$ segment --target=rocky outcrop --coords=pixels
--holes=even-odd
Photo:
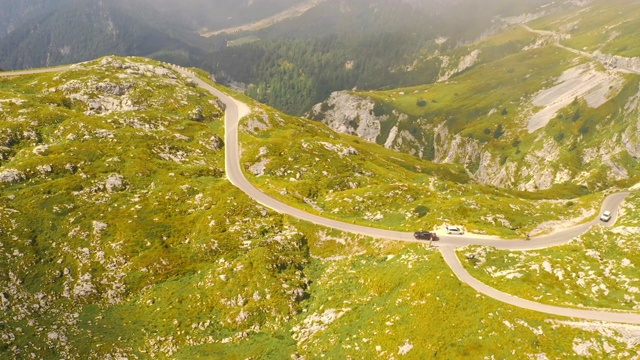
[[[608,54],[603,53],[599,51],[595,51],[592,55],[594,59],[608,66],[622,70],[626,70],[637,73],[640,73],[640,57],[633,57],[633,58],[614,55]]]
[[[133,83],[126,82],[121,84],[116,84],[108,81],[106,82],[99,83],[95,86],[95,90],[101,93],[117,96],[121,96],[125,95],[130,88],[133,87]]]
[[[107,191],[111,193],[111,192],[115,192],[124,188],[124,180],[123,182],[124,177],[122,175],[118,174],[112,174],[107,177],[107,178],[105,182],[105,186]]]
[[[375,142],[380,134],[381,128],[380,122],[387,120],[386,116],[379,117],[375,116],[373,112],[375,104],[372,100],[358,96],[352,95],[347,92],[333,92],[326,103],[315,105],[311,112],[311,116],[314,118],[318,115],[324,117],[322,121],[332,129],[338,132],[356,135],[368,141]],[[323,112],[324,107],[328,108]]]
[[[0,183],[16,183],[21,181],[25,179],[25,177],[24,173],[18,170],[14,169],[7,169],[0,172]]]
[[[440,163],[457,163],[462,164],[468,167],[475,163],[479,162],[482,156],[482,146],[479,142],[469,138],[463,137],[458,134],[450,134],[449,130],[446,124],[442,123],[436,128],[434,137],[435,153],[434,161]]]
[[[454,68],[447,68],[451,61],[450,57],[441,57],[442,62],[441,71],[438,81],[439,82],[447,81],[450,77],[467,69],[473,66],[478,60],[480,54],[480,50],[476,49],[469,54],[461,58],[458,63]]]
[[[201,140],[200,143],[202,145],[208,149],[216,151],[222,149],[224,146],[224,141],[218,136],[213,136],[207,140]]]

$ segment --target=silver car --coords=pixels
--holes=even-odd
[[[611,218],[611,212],[609,211],[604,211],[600,218],[600,220],[604,222],[608,222]]]
[[[452,234],[463,235],[464,233],[464,232],[460,227],[456,226],[449,226],[449,225],[445,227],[447,235],[448,234]]]

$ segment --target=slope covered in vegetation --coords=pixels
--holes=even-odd
[[[474,275],[482,281],[506,292],[515,294],[536,301],[573,307],[606,308],[620,311],[637,312],[640,308],[640,283],[637,276],[638,258],[640,251],[638,244],[638,193],[633,193],[626,201],[621,213],[623,214],[612,229],[597,227],[575,240],[570,244],[550,249],[518,253],[498,251],[494,249],[474,248],[460,250],[460,254]]]
[[[0,78],[0,151],[0,358],[29,358],[108,359],[121,358],[286,358],[345,357],[446,358],[498,356],[505,358],[574,356],[583,352],[585,342],[605,349],[610,356],[628,356],[628,331],[612,325],[574,323],[510,307],[477,294],[453,276],[436,250],[425,245],[382,242],[325,229],[277,214],[252,201],[224,179],[222,112],[215,99],[163,64],[144,59],[107,57],[56,73]],[[282,120],[286,131],[311,132],[315,140],[299,141],[313,146],[313,156],[337,162],[334,148],[357,148],[358,153],[390,154],[336,135],[319,126],[281,115],[266,107],[269,121]],[[425,178],[434,175],[460,181],[456,168],[428,168],[426,163],[402,156],[387,163],[373,163],[366,176],[379,184],[388,180],[374,168],[383,165],[405,177],[423,165]],[[279,133],[261,132],[262,142]]]
[[[338,131],[355,134],[393,149],[437,162],[461,164],[479,183],[529,191],[575,186],[591,191],[633,184],[638,176],[640,133],[638,129],[640,86],[640,60],[630,56],[635,46],[635,30],[627,26],[637,18],[638,5],[624,1],[614,2],[594,1],[529,22],[529,17],[510,19],[515,24],[505,31],[440,55],[443,66],[437,83],[386,91],[333,93],[327,101],[314,107],[309,117],[325,122]],[[609,41],[603,42],[595,33],[603,34]]]
[[[425,1],[355,0],[351,1],[327,0],[300,16],[260,31],[220,36],[213,41],[224,41],[225,45],[212,53],[209,67],[218,79],[244,83],[250,96],[289,114],[299,115],[309,110],[312,105],[327,98],[332,91],[352,89],[385,89],[431,83],[437,80],[442,61],[437,55],[499,29],[502,23],[495,18],[516,15],[529,11],[535,11],[544,1],[517,2],[498,0],[484,1],[479,8],[477,1],[464,0],[455,2]]]

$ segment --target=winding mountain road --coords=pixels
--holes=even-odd
[[[453,236],[441,235],[437,245],[444,259],[459,279],[479,292],[504,303],[531,310],[559,316],[609,322],[640,324],[640,314],[567,308],[543,304],[520,298],[501,292],[475,279],[462,265],[455,251],[456,247],[471,245],[493,246],[499,249],[514,250],[540,249],[567,243],[573,238],[585,232],[592,226],[599,224],[606,226],[612,226],[616,220],[618,207],[630,193],[624,192],[609,195],[602,204],[602,208],[612,211],[612,217],[609,223],[603,224],[598,219],[575,227],[527,240],[518,240],[510,241],[488,236],[473,235]],[[251,112],[247,105],[225,94],[202,80],[189,70],[171,65],[173,69],[179,72],[221,100],[226,105],[225,118],[225,162],[228,180],[259,203],[276,211],[320,225],[344,231],[383,239],[424,243],[424,241],[415,240],[412,233],[385,230],[356,225],[329,219],[302,211],[273,199],[252,185],[244,176],[240,162],[241,149],[238,138],[239,120]],[[8,72],[0,72],[0,76],[15,76],[68,70],[70,65],[53,68]]]
[[[640,314],[568,308],[544,304],[516,297],[497,290],[477,280],[463,266],[456,253],[456,247],[471,245],[493,246],[499,249],[512,250],[521,250],[540,249],[568,243],[572,239],[584,233],[592,226],[598,225],[611,226],[615,223],[618,208],[630,192],[623,192],[609,195],[600,208],[612,211],[612,219],[607,223],[602,223],[599,219],[567,229],[528,240],[502,240],[496,237],[473,235],[441,235],[437,245],[444,259],[459,279],[479,292],[504,303],[531,310],[559,316],[609,322],[640,324]],[[249,107],[208,84],[187,70],[175,67],[175,69],[218,98],[226,105],[225,120],[225,161],[228,180],[257,202],[276,211],[316,224],[348,232],[383,239],[425,243],[423,241],[415,240],[412,233],[386,230],[351,224],[326,218],[305,212],[270,197],[251,184],[244,176],[240,162],[241,150],[238,138],[239,119],[251,113]]]

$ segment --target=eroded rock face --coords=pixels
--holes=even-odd
[[[380,123],[386,119],[377,117],[373,113],[375,103],[368,99],[352,95],[346,92],[333,92],[327,102],[329,109],[323,112],[322,110],[323,104],[317,104],[312,110],[312,114],[324,114],[323,122],[337,132],[355,135],[369,141],[375,142],[380,134],[381,128]]]
[[[0,183],[16,183],[21,181],[25,179],[25,175],[21,171],[14,169],[7,169],[0,172]]]
[[[191,120],[201,122],[205,120],[205,117],[203,111],[204,111],[202,107],[198,106],[198,107],[192,110],[189,114]]]
[[[438,163],[450,163],[463,165],[471,177],[482,184],[528,191],[548,189],[556,185],[570,182],[581,185],[595,184],[597,173],[607,170],[607,179],[626,179],[633,173],[624,160],[627,155],[640,160],[640,88],[635,95],[631,95],[623,106],[626,129],[619,134],[611,133],[609,138],[587,148],[586,144],[592,133],[581,134],[568,141],[564,133],[555,138],[542,130],[561,112],[577,100],[592,108],[599,108],[615,97],[619,96],[626,83],[625,77],[619,72],[630,72],[640,66],[640,59],[619,58],[604,55],[600,61],[609,66],[609,71],[589,64],[576,65],[567,70],[536,93],[522,98],[519,113],[509,121],[506,133],[502,138],[483,142],[473,137],[452,133],[444,119],[415,119],[395,111],[377,116],[374,101],[366,96],[347,92],[334,92],[325,103],[316,105],[308,116],[323,122],[335,131],[359,136],[366,140],[379,143],[390,149],[433,160]],[[529,139],[524,153],[514,157],[496,150],[495,144],[519,143],[522,139]],[[577,148],[582,153],[581,160],[585,168],[579,167],[566,156],[567,152]],[[612,118],[605,118],[586,131],[597,132],[606,131]],[[418,123],[422,132],[419,137],[405,129]],[[387,135],[380,133],[383,128],[389,128]],[[487,116],[493,116],[498,110],[493,109]]]
[[[116,96],[122,96],[126,94],[128,89],[132,88],[134,83],[127,83],[117,84],[110,82],[104,82],[96,85],[95,90],[99,91],[99,92]]]
[[[206,147],[211,150],[219,150],[223,148],[224,146],[224,142],[220,137],[216,136],[212,136],[211,138],[206,141],[203,141],[202,144]]]
[[[112,174],[106,179],[105,186],[108,192],[114,192],[120,190],[124,188],[124,181],[123,183],[124,178],[122,175],[118,174]]]
[[[640,57],[625,57],[603,53],[599,51],[595,51],[592,55],[593,58],[597,60],[606,65],[616,68],[640,72]]]
[[[457,66],[450,69],[445,69],[450,62],[450,60],[447,56],[442,58],[443,68],[439,77],[438,82],[446,81],[454,75],[463,71],[471,67],[479,60],[480,50],[476,49],[469,54],[461,58]]]

